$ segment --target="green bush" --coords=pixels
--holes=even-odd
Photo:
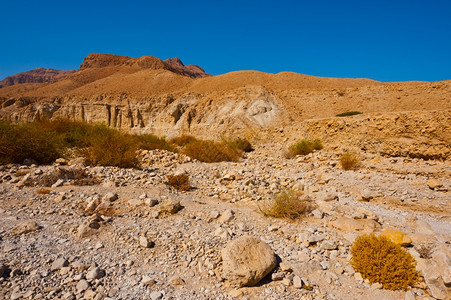
[[[17,125],[4,121],[0,121],[0,164],[15,163],[22,163],[26,159],[32,159],[42,164],[51,163],[57,158],[61,156],[64,149],[64,144],[58,136],[51,132],[47,132],[35,124],[25,124]]]
[[[294,157],[298,155],[306,155],[313,152],[315,150],[319,150],[323,149],[323,147],[322,142],[318,139],[316,139],[312,141],[307,139],[302,139],[304,140],[301,140],[295,144],[291,145],[288,150],[288,157],[290,158]]]
[[[336,115],[338,117],[342,117],[351,116],[355,115],[362,114],[362,112],[356,111],[346,111],[348,112],[344,112]]]
[[[398,245],[383,236],[377,237],[373,234],[369,235],[363,235],[358,237],[351,248],[351,252],[352,256],[351,263],[355,271],[361,273],[362,277],[369,280],[372,283],[378,283],[382,284],[383,288],[393,290],[402,289],[406,290],[410,286],[414,285],[418,279],[418,275],[415,268],[415,261],[411,254]]]
[[[138,147],[141,149],[147,150],[151,150],[160,149],[170,151],[174,151],[174,149],[172,145],[163,138],[158,137],[154,135],[148,134],[144,134],[142,135],[136,136],[138,140]]]
[[[277,218],[285,218],[293,220],[298,218],[302,216],[311,211],[313,206],[310,201],[300,199],[301,193],[293,190],[289,189],[276,194],[274,197],[274,200],[266,204],[259,208],[261,213],[265,216],[269,216]]]

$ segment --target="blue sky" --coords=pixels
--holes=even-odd
[[[310,75],[330,77],[362,77],[385,81],[426,80],[431,81],[451,79],[451,0],[418,1],[414,0],[306,1],[231,0],[227,1],[88,1],[45,1],[3,1],[0,17],[1,38],[0,55],[0,80],[9,75],[39,67],[62,69],[77,69],[86,55],[93,52],[117,54],[135,57],[151,55],[164,59],[177,56],[186,64],[198,64],[211,74],[215,75],[238,70],[256,70],[273,73],[291,71]]]

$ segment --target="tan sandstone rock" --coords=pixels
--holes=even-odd
[[[274,252],[269,245],[256,238],[248,236],[243,236],[231,242],[222,250],[223,268],[223,276],[234,286],[242,287],[245,286],[252,286],[256,284],[270,272],[274,269],[277,263]]]

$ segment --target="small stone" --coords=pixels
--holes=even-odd
[[[412,242],[412,240],[406,235],[402,232],[394,229],[392,228],[388,228],[381,233],[380,236],[383,236],[387,238],[396,244],[403,246],[407,246],[411,244]]]
[[[168,199],[161,204],[160,208],[160,212],[163,213],[174,214],[178,212],[181,208],[181,206],[180,201],[175,200],[171,199]]]
[[[62,257],[60,257],[53,262],[51,266],[51,271],[55,271],[60,269],[69,265],[68,261]]]
[[[443,184],[437,180],[435,179],[429,179],[427,183],[429,188],[432,189],[438,188],[442,186]]]
[[[99,279],[105,276],[105,271],[100,269],[100,268],[97,267],[93,269],[86,274],[86,279],[89,280]]]
[[[285,278],[281,281],[282,283],[282,284],[286,286],[290,286],[291,284],[291,280],[289,278]]]
[[[366,201],[368,201],[374,198],[374,194],[371,190],[367,189],[363,189],[360,193],[361,197],[361,200]]]
[[[68,164],[68,160],[63,158],[59,158],[55,160],[55,163],[58,164],[62,165],[66,165]]]
[[[324,213],[318,209],[314,209],[312,212],[312,216],[317,219],[322,219],[324,217]]]
[[[302,288],[303,285],[302,280],[299,276],[295,275],[293,278],[293,284],[294,288],[298,288],[298,289]]]
[[[160,202],[156,199],[152,199],[148,198],[146,199],[145,200],[145,204],[150,207],[152,207],[158,204]]]
[[[139,241],[139,245],[142,247],[146,248],[150,248],[152,244],[152,243],[148,238],[144,236],[140,236]]]
[[[326,202],[331,201],[338,200],[338,195],[336,193],[330,192],[321,192],[317,194],[316,199],[319,201],[324,201]]]
[[[154,285],[155,285],[156,281],[150,277],[146,275],[145,274],[142,278],[141,282],[146,285],[150,286],[150,287]]]
[[[138,199],[132,198],[134,199],[131,199],[128,201],[129,205],[134,206],[134,207],[139,206],[143,204],[143,200],[142,199]]]
[[[83,279],[79,281],[76,286],[77,293],[80,293],[86,290],[90,287],[90,285],[88,281],[84,279]]]
[[[104,200],[112,202],[116,201],[118,199],[118,195],[117,194],[112,192],[108,192],[108,193],[104,195],[103,200]]]
[[[12,229],[11,233],[14,235],[20,235],[32,232],[41,229],[35,221],[26,221],[28,222],[21,223]]]
[[[332,240],[326,240],[322,242],[321,247],[324,250],[334,250],[338,249],[338,246],[336,242]]]
[[[59,187],[63,185],[64,181],[63,179],[59,179],[50,187],[54,188]]]
[[[233,210],[229,209],[226,209],[221,215],[218,220],[218,222],[222,224],[227,223],[234,219],[235,212]]]
[[[169,279],[169,284],[171,284],[173,286],[179,285],[183,285],[185,282],[180,276],[176,275],[175,275]]]
[[[163,298],[163,294],[162,293],[158,291],[155,291],[150,294],[150,298],[151,300],[155,300],[162,299]]]
[[[382,288],[382,284],[378,282],[375,283],[374,282],[371,286],[371,289],[380,289]]]
[[[282,280],[285,276],[286,275],[282,272],[276,272],[278,273],[274,273],[271,275],[271,279],[274,281],[278,281]]]
[[[363,279],[361,273],[357,272],[355,273],[354,274],[354,279],[360,282],[363,282]]]
[[[214,210],[210,212],[210,218],[213,219],[217,219],[220,215],[220,213],[218,211]]]

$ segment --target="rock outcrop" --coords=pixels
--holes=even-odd
[[[48,69],[42,68],[39,68],[25,72],[20,73],[7,77],[0,82],[0,88],[19,84],[28,83],[42,83],[53,82],[63,78],[75,72],[75,70],[71,70],[67,71],[63,70]]]

